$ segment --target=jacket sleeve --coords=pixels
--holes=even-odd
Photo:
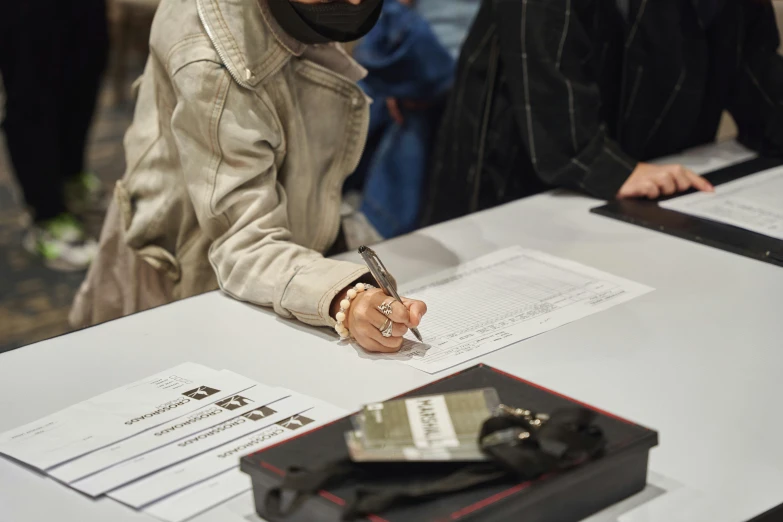
[[[523,143],[540,178],[546,183],[581,190],[604,199],[614,199],[618,191],[637,165],[637,161],[625,154],[617,143],[609,138],[601,114],[601,99],[598,85],[588,71],[587,62],[591,53],[592,42],[580,22],[571,0],[522,0],[516,1],[494,0],[500,57],[506,74]]]
[[[763,155],[783,156],[783,58],[777,51],[780,45],[780,38],[775,17],[774,9],[771,2],[744,2],[746,22],[742,30],[745,37],[738,47],[740,53],[738,76],[731,95],[729,109],[738,126],[740,142]]]
[[[209,257],[221,289],[237,299],[263,306],[272,306],[279,315],[317,326],[331,326],[330,305],[336,294],[368,272],[360,265],[326,259],[319,253],[293,243],[289,228],[286,193],[277,179],[277,168],[283,158],[275,156],[283,147],[283,136],[275,113],[265,101],[265,93],[252,92],[238,87],[220,64],[209,61],[198,61],[185,66],[172,76],[178,99],[172,118],[172,128],[186,184],[200,227],[212,240]]]

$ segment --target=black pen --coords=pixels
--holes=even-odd
[[[396,290],[396,285],[394,278],[389,274],[381,260],[373,250],[365,246],[360,246],[359,251],[375,280],[386,295],[392,297],[398,302],[404,305]],[[421,343],[423,340],[417,328],[409,328]]]

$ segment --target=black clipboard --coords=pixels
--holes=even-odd
[[[641,200],[617,200],[602,206],[591,209],[592,213],[616,219],[751,258],[783,267],[783,241],[730,225],[716,222],[660,207],[657,201]],[[746,176],[783,165],[783,158],[756,158],[704,175],[715,186]]]

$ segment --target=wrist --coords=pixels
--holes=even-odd
[[[337,315],[340,311],[341,306],[341,302],[347,298],[348,290],[356,286],[352,285],[347,287],[338,293],[334,298],[331,304],[330,309],[330,316],[336,320]]]
[[[362,283],[368,288],[373,288],[376,283],[373,277],[368,273],[355,281],[336,294],[330,306],[330,315],[332,318],[336,318],[336,314],[340,311],[340,304],[347,296],[349,290],[357,288],[357,284]]]

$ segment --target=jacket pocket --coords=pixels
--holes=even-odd
[[[153,244],[148,244],[137,248],[131,247],[139,257],[158,271],[162,273],[170,280],[176,283],[181,279],[181,265],[174,255],[164,248]],[[126,187],[125,182],[121,180],[116,183],[115,190],[115,197],[119,210],[122,222],[122,226],[124,233],[128,231],[133,218],[134,211],[130,194]]]

